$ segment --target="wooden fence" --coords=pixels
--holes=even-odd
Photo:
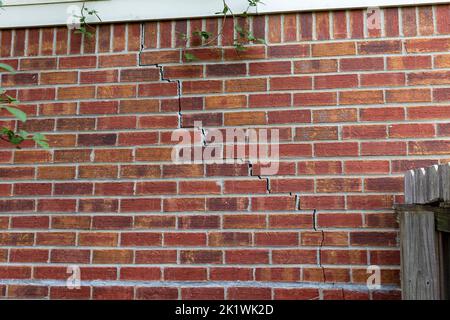
[[[450,164],[445,164],[411,170],[405,174],[405,204],[396,206],[397,217],[400,227],[401,269],[402,295],[403,299],[435,300],[450,299],[449,291],[450,271],[449,257],[450,243],[449,239],[450,225]]]

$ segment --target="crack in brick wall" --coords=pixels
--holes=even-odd
[[[384,18],[380,30],[366,30],[363,10],[285,14],[251,17],[250,25],[256,37],[266,38],[267,46],[253,45],[239,56],[234,52],[232,20],[214,45],[201,49],[195,39],[188,41],[187,50],[200,58],[189,64],[182,60],[182,43],[175,34],[204,28],[213,32],[221,26],[216,18],[97,25],[95,42],[73,34],[69,35],[65,27],[0,30],[0,61],[12,64],[19,72],[13,75],[1,74],[1,84],[20,99],[31,120],[22,128],[47,134],[54,148],[46,152],[27,142],[20,151],[0,143],[0,297],[67,298],[103,299],[108,298],[146,299],[150,298],[303,299],[399,299],[399,258],[396,223],[392,213],[392,203],[402,201],[402,174],[408,169],[450,161],[448,72],[450,68],[449,5],[383,9]],[[276,128],[280,130],[280,172],[275,175],[262,175],[260,162],[243,160],[236,165],[208,165],[176,166],[170,163],[171,131],[184,128],[195,132],[194,120],[204,121],[196,141],[208,147],[207,128]],[[81,265],[82,290],[70,291],[65,288],[67,264]],[[381,265],[381,290],[368,290],[365,284],[368,264]],[[2,112],[0,125],[19,125]]]

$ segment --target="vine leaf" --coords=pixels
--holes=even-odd
[[[35,133],[32,139],[41,147],[45,149],[48,149],[49,147],[48,141],[45,136],[40,133]]]
[[[27,139],[29,135],[29,134],[28,132],[24,130],[20,130],[18,133],[18,135],[22,137],[23,139]]]
[[[185,60],[188,62],[190,62],[198,60],[198,59],[194,54],[187,52],[185,52],[184,55]]]
[[[203,39],[208,40],[212,35],[212,33],[211,32],[203,31],[195,31],[193,34],[193,35],[203,38]]]
[[[8,65],[4,63],[0,63],[0,69],[1,69],[8,72],[13,73],[15,73],[15,69],[9,65]]]
[[[27,117],[26,113],[21,110],[17,108],[12,107],[4,105],[3,108],[4,108],[10,113],[13,115],[22,122],[26,122],[27,118]]]

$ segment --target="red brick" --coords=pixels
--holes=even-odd
[[[255,277],[257,281],[266,281],[287,282],[294,282],[300,280],[300,268],[257,268],[255,271]]]
[[[326,108],[322,110],[313,110],[313,122],[318,123],[322,123],[345,122],[355,122],[357,118],[357,109],[331,109],[327,110]]]
[[[172,83],[166,82],[168,83],[155,83],[143,84],[139,85],[139,96],[142,97],[167,96],[176,96],[178,93],[177,83]]]
[[[361,145],[361,155],[367,156],[371,156],[400,155],[406,155],[406,143],[402,142],[362,142]]]
[[[329,193],[350,192],[362,192],[362,181],[359,179],[345,178],[347,179],[341,178],[334,178],[330,179],[316,179],[316,192],[321,193]]]
[[[92,262],[95,264],[128,264],[132,263],[133,259],[133,250],[105,250],[93,250]]]
[[[271,58],[298,58],[305,57],[309,56],[309,45],[303,44],[297,44],[295,45],[285,45],[269,46],[268,49],[268,57]]]
[[[30,279],[31,277],[31,268],[29,267],[13,266],[4,266],[0,267],[0,279]]]
[[[350,265],[348,264],[356,265],[367,264],[367,252],[363,250],[322,250],[321,255],[322,263],[326,264],[345,265]]]
[[[161,203],[160,199],[122,199],[120,208],[121,212],[139,212],[160,211],[161,209]]]
[[[260,229],[266,227],[266,220],[264,215],[256,215],[225,215],[223,219],[223,223],[224,229]]]
[[[346,161],[344,164],[344,171],[349,174],[363,174],[361,173],[368,174],[370,173],[375,174],[389,174],[389,161],[377,160],[356,160],[354,161]]]
[[[294,140],[297,141],[304,141],[325,140],[338,140],[338,127],[322,126],[319,127],[302,127],[296,128]]]
[[[139,246],[160,246],[162,243],[162,235],[157,233],[148,233],[141,232],[137,233],[122,233],[121,236],[121,246],[134,246],[132,247]]]
[[[89,299],[91,295],[91,288],[89,287],[81,287],[80,289],[72,290],[65,287],[51,287],[50,290],[50,297],[51,299],[60,300],[76,300]]]
[[[300,196],[300,209],[304,210],[305,209],[344,209],[345,205],[344,198],[343,196]]]
[[[358,42],[357,44],[359,54],[388,54],[401,53],[402,47],[401,41],[397,40],[385,40],[383,41],[374,41]]]
[[[394,125],[389,125],[389,136],[393,138],[411,138],[418,137],[416,138],[427,137],[435,137],[435,130],[434,125],[430,124],[398,124]]]
[[[9,200],[0,200],[0,212],[25,212],[32,211],[35,205],[35,204],[34,200],[18,200],[10,199],[12,200],[7,199]]]
[[[379,74],[361,75],[360,81],[362,86],[367,87],[392,86],[401,86],[405,85],[406,81],[405,79],[405,75],[401,73],[381,73]]]
[[[334,43],[328,43],[312,44],[312,56],[316,57],[327,56],[332,56],[351,55],[355,55],[356,53],[355,43],[349,42],[338,42]]]
[[[434,154],[449,154],[450,150],[449,146],[450,142],[448,141],[430,140],[432,141],[424,141],[408,142],[408,154],[413,155],[429,155]]]
[[[43,212],[75,212],[76,208],[76,202],[75,200],[67,199],[41,199],[38,203],[38,211]]]
[[[252,288],[240,287],[232,287],[227,289],[227,295],[228,299],[233,300],[270,300],[271,298],[271,289],[269,288],[258,288],[250,287]]]
[[[308,162],[298,162],[297,168],[299,174],[313,175],[330,174],[337,174],[342,172],[342,164],[338,161],[312,161]]]
[[[171,281],[205,281],[207,277],[207,272],[206,268],[193,268],[189,267],[189,268],[185,267],[185,268],[180,267],[178,268],[164,268],[164,279]]]
[[[200,80],[198,81],[183,81],[183,87],[182,85],[183,94],[191,94],[212,93],[220,93],[223,91],[222,86],[223,88],[222,81],[218,80]]]
[[[449,25],[450,21],[450,7],[447,5],[437,5],[435,9],[436,17],[436,21],[437,33],[440,34],[448,34],[450,33],[450,29]]]
[[[445,52],[449,50],[450,46],[450,39],[446,38],[441,38],[437,39],[413,39],[405,41],[405,48],[407,53],[414,53],[433,52],[437,52],[441,51]]]
[[[181,296],[183,300],[224,300],[225,295],[224,294],[224,288],[182,288],[181,291]]]
[[[115,199],[80,199],[79,207],[79,211],[82,212],[117,212],[118,210],[118,201]]]
[[[294,106],[316,106],[333,105],[337,105],[337,94],[333,92],[324,92],[318,93],[313,92],[309,93],[300,93],[294,94],[293,102]]]
[[[323,269],[319,268],[304,268],[303,271],[303,281],[321,282],[344,283],[350,281],[350,270],[345,268],[327,268]]]
[[[246,79],[230,80],[226,80],[225,83],[225,92],[250,92],[267,91],[267,80],[265,79],[258,79],[252,78],[254,79]]]
[[[319,290],[317,289],[285,289],[279,288],[281,289],[275,289],[274,292],[274,298],[277,300],[314,300],[319,298],[320,297]]]
[[[85,55],[81,57],[61,57],[59,60],[59,68],[62,69],[76,69],[91,68],[95,68],[97,63],[97,57],[95,56],[87,56]]]
[[[400,9],[402,14],[402,27],[403,35],[408,37],[415,36],[417,35],[417,31],[416,12],[416,8],[412,7],[405,7],[407,8],[402,8]]]
[[[48,287],[44,286],[26,285],[10,285],[9,284],[7,293],[9,298],[18,299],[42,299],[47,297],[48,295]]]
[[[53,263],[77,263],[86,264],[90,262],[90,250],[79,250],[77,249],[73,250],[61,249],[51,250],[51,254],[50,261]]]
[[[398,8],[386,8],[385,10],[384,8],[385,24],[385,30],[386,36],[392,37],[400,35],[399,34],[399,12]]]
[[[381,108],[374,108],[360,109],[360,117],[362,121],[386,121],[405,120],[405,112],[404,108],[390,107],[383,107]]]
[[[143,287],[141,288],[137,288],[136,293],[136,299],[141,300],[174,300],[178,299],[178,288],[159,287]]]
[[[343,139],[382,139],[387,137],[387,131],[384,125],[357,125],[353,126],[343,126]]]
[[[299,237],[298,233],[290,232],[268,232],[264,233],[255,233],[255,245],[258,246],[298,246]]]
[[[370,104],[382,104],[384,101],[383,96],[383,92],[379,90],[373,90],[371,91],[367,90],[365,91],[344,91],[340,92],[339,97],[339,103],[343,105],[347,105]]]
[[[333,12],[333,37],[334,39],[338,39],[347,38],[347,21],[346,12],[344,11],[335,11],[337,12]]]
[[[347,196],[347,205],[348,209],[358,209],[363,210],[363,209],[367,210],[374,209],[378,210],[383,209],[391,209],[393,204],[393,196],[389,195],[363,195],[359,196]]]
[[[250,63],[249,68],[249,75],[268,75],[287,74],[291,74],[291,62],[289,61],[282,61],[278,62],[266,62]]]
[[[157,281],[161,279],[161,272],[160,268],[156,268],[152,267],[153,268],[145,267],[123,267],[120,271],[120,278],[123,280],[147,281]]]
[[[350,235],[350,241],[353,246],[396,246],[397,242],[396,238],[397,236],[396,232],[352,232]]]
[[[363,38],[364,36],[364,12],[361,10],[353,10],[349,12],[350,20],[350,30],[351,38],[355,39],[358,38]]]
[[[427,56],[394,56],[392,57],[387,57],[387,66],[388,70],[396,70],[427,69],[431,69],[431,57]],[[439,55],[435,58],[438,59]]]
[[[96,300],[129,300],[133,299],[134,296],[133,287],[125,287],[121,286],[121,287],[106,286],[104,287],[94,287],[92,297]]]
[[[337,142],[335,143],[316,143],[314,146],[314,153],[316,156],[323,157],[348,156],[354,156],[358,155],[358,144],[353,142]]]
[[[118,242],[118,234],[114,233],[96,232],[85,232],[87,233],[82,232],[79,235],[78,245],[83,246],[90,246],[95,247],[108,246],[112,247],[117,246]],[[109,222],[110,229],[116,229],[113,225],[120,226],[116,228],[121,228],[119,223],[117,221]],[[95,220],[95,224],[94,228],[98,228],[100,222]],[[126,223],[121,225],[124,228],[128,228]],[[102,227],[98,229],[103,229],[106,223]]]
[[[355,228],[362,227],[362,214],[343,213],[345,214],[331,213],[320,213],[317,219],[319,227],[330,228]]]
[[[99,62],[98,60],[99,67],[105,68],[112,67],[134,67],[138,66],[138,57],[136,53],[132,53],[128,54],[105,55],[99,56]]]
[[[209,181],[193,181],[189,182],[181,181],[179,184],[179,193],[182,194],[216,194],[220,193],[221,189],[219,182]]]
[[[47,217],[22,216],[21,216],[19,217],[12,217],[11,222],[11,228],[16,229],[48,229],[49,227],[49,218]]]
[[[175,63],[180,62],[181,57],[180,50],[157,50],[159,51],[144,52],[140,53],[141,63],[145,65],[154,64],[171,63]]]
[[[150,264],[171,263],[176,263],[177,259],[177,250],[137,250],[135,254],[135,264]]]
[[[316,250],[290,250],[272,250],[272,260],[274,264],[315,264],[317,259],[317,254]]]
[[[313,32],[312,28],[313,22],[313,18],[312,13],[305,12],[303,13],[304,12],[300,13],[299,21],[300,33],[300,38],[303,40],[311,40],[313,37]]]
[[[124,229],[129,229],[133,223],[133,219],[129,217],[100,216],[96,217],[93,217],[92,224],[92,228],[95,229],[110,229],[108,230],[115,229],[119,230]]]
[[[54,245],[63,246],[72,246],[75,244],[76,234],[72,232],[50,232],[46,233],[37,233],[36,238],[36,244],[42,246],[56,246]]]
[[[400,252],[396,250],[372,250],[374,251],[369,251],[370,255],[370,262],[374,264],[381,265],[399,265],[400,263]]]
[[[278,214],[269,216],[269,226],[274,229],[297,228],[301,229],[304,228],[310,228],[312,225],[312,216],[308,214],[303,214],[299,215],[295,214]]]

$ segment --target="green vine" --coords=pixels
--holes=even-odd
[[[223,4],[223,9],[215,14],[222,16],[222,26],[218,33],[214,35],[210,32],[202,30],[195,30],[192,35],[201,39],[203,43],[202,47],[207,46],[216,41],[224,32],[225,24],[229,16],[237,23],[234,27],[237,36],[233,40],[233,45],[237,51],[242,51],[246,50],[245,45],[249,43],[265,43],[264,39],[256,38],[246,27],[239,24],[240,20],[248,21],[249,15],[249,11],[254,8],[257,14],[258,5],[264,3],[260,0],[247,0],[248,4],[246,10],[237,15],[232,11],[226,0],[222,0]],[[24,130],[15,131],[5,127],[0,127],[0,139],[13,145],[17,148],[20,148],[20,144],[27,140],[32,140],[39,146],[43,148],[49,148],[48,142],[45,136],[40,133],[31,134]],[[79,15],[73,16],[79,20],[80,26],[75,29],[75,33],[81,34],[88,38],[92,38],[94,34],[90,30],[95,29],[87,23],[90,17],[96,17],[101,23],[101,19],[97,11],[87,8],[84,0]],[[17,119],[23,123],[27,122],[27,114],[17,107],[18,101],[13,97],[7,94],[7,91],[0,87],[0,110],[4,109]],[[14,73],[15,71],[12,67],[4,63],[0,63],[0,71],[4,71]],[[184,57],[187,62],[197,60],[196,56],[189,52],[184,52]],[[179,35],[186,43],[190,40],[184,33]],[[0,8],[4,2],[0,0]]]
[[[0,139],[9,143],[13,145],[17,148],[20,148],[20,144],[26,140],[32,140],[36,142],[39,146],[45,149],[49,147],[46,137],[40,133],[30,134],[24,130],[15,131],[11,129],[2,126],[0,129]],[[27,122],[27,116],[25,112],[16,107],[18,102],[15,98],[7,94],[6,90],[0,88],[0,110],[4,109],[7,111],[17,119],[23,123]],[[4,63],[0,63],[0,71],[4,71],[14,73],[15,71],[12,67]]]
[[[40,133],[31,134],[24,130],[20,130],[16,131],[12,129],[1,126],[0,129],[0,139],[9,143],[19,149],[22,143],[27,140],[32,140],[39,146],[45,149],[49,148],[48,141],[44,135]],[[7,94],[7,91],[0,87],[0,110],[4,109],[12,115],[18,120],[24,124],[27,120],[27,114],[17,107],[18,100]],[[97,11],[87,8],[84,1],[79,15],[74,16],[79,19],[80,26],[75,31],[75,32],[83,35],[88,38],[93,38],[93,33],[89,30],[95,28],[88,24],[88,18],[94,16],[100,21],[101,21]],[[0,63],[0,71],[7,71],[5,72],[15,73],[15,70],[9,65],[4,63]],[[0,7],[3,7],[3,1],[0,0]]]
[[[227,19],[230,17],[238,23],[233,27],[238,37],[233,39],[233,46],[238,51],[246,51],[246,43],[260,43],[265,44],[265,40],[260,38],[256,38],[251,31],[244,26],[240,25],[239,22],[240,18],[247,22],[249,17],[249,11],[253,8],[258,12],[258,4],[265,4],[260,0],[247,0],[248,4],[246,9],[241,14],[234,14],[230,7],[225,0],[222,0],[223,4],[223,10],[214,14],[222,16],[222,24],[221,29],[215,36],[210,32],[203,30],[196,30],[192,32],[192,36],[200,38],[204,42],[200,47],[205,47],[216,41],[223,34]],[[183,55],[185,60],[189,62],[195,61],[199,59],[191,52],[184,52]],[[180,32],[179,36],[186,44],[190,39],[186,34]]]
[[[89,25],[88,21],[89,17],[93,17],[97,18],[100,22],[102,21],[98,13],[98,11],[87,8],[86,5],[85,1],[84,1],[79,15],[75,15],[75,17],[79,19],[80,26],[79,27],[75,29],[74,33],[81,34],[88,38],[92,38],[94,34],[90,30],[96,29],[90,25]]]
[[[50,147],[45,136],[40,133],[31,134],[24,130],[15,131],[15,130],[1,126],[0,127],[0,140],[8,142],[20,150],[20,144],[27,140],[32,140],[39,146],[46,149]],[[0,110],[4,109],[18,120],[24,123],[27,121],[27,117],[26,113],[21,110],[17,107],[18,101],[17,99],[9,95],[6,90],[0,87]],[[15,73],[14,68],[9,65],[4,63],[0,63],[0,72],[4,72]],[[0,7],[2,10],[3,2],[0,0]]]

